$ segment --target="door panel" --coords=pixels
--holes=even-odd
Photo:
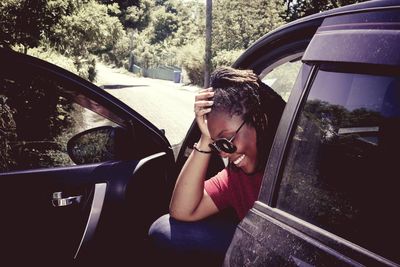
[[[33,58],[0,49],[0,180],[0,207],[3,213],[0,222],[1,243],[3,251],[0,263],[11,263],[15,265],[60,263],[64,265],[76,265],[101,264],[129,258],[126,242],[146,247],[147,230],[153,220],[168,211],[168,201],[172,188],[175,167],[173,153],[168,142],[159,130],[138,114],[103,90],[60,68]],[[124,134],[114,136],[111,144],[123,150],[120,156],[103,161],[104,157],[93,157],[92,163],[77,166],[70,158],[67,149],[67,143],[71,137],[88,129],[104,125],[116,127]],[[93,147],[103,145],[99,139]],[[136,253],[137,257],[145,257],[144,253]]]
[[[46,169],[31,171],[0,174],[0,178],[2,182],[1,191],[1,205],[5,215],[1,223],[3,248],[7,249],[5,255],[11,259],[24,262],[28,260],[33,262],[60,259],[72,259],[81,238],[92,200],[94,185],[98,179],[93,175],[99,166],[91,166],[89,167],[79,167]],[[53,196],[54,192],[63,192],[63,197],[82,196],[80,203],[57,207],[53,206]],[[19,253],[24,254],[22,258]]]
[[[71,263],[80,262],[93,263],[98,258],[107,259],[96,255],[99,251],[113,255],[116,251],[115,247],[121,247],[127,243],[122,240],[122,235],[130,233],[127,242],[143,244],[149,224],[166,211],[168,202],[166,193],[168,173],[163,168],[167,162],[164,153],[159,153],[149,160],[113,162],[83,166],[36,170],[25,172],[6,173],[0,174],[0,181],[13,181],[13,188],[1,186],[1,207],[6,215],[2,220],[2,242],[6,257],[2,257],[3,262],[11,261],[17,263],[62,261]],[[80,203],[76,203],[66,206],[55,207],[52,200],[54,192],[63,192],[64,197],[75,196],[82,196]],[[147,194],[148,206],[138,200]],[[133,216],[141,210],[141,218]],[[104,202],[102,202],[102,192],[105,188]],[[95,200],[98,206],[92,205]],[[20,252],[26,256],[20,257]],[[93,209],[100,206],[100,210]]]

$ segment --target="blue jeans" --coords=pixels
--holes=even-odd
[[[229,217],[217,215],[195,222],[184,222],[173,219],[168,214],[161,217],[152,224],[149,231],[149,235],[156,250],[156,253],[160,262],[172,264],[175,266],[221,266],[226,252],[232,239],[234,233],[238,222]]]

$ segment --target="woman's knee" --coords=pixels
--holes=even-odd
[[[166,245],[171,242],[171,233],[170,216],[169,214],[165,214],[159,218],[150,226],[148,234],[149,236],[156,244],[165,246]]]

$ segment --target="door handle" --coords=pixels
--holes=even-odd
[[[62,192],[54,192],[53,195],[52,201],[52,205],[55,207],[70,206],[68,205],[76,204],[80,203],[82,196],[74,196],[63,198],[62,196]]]

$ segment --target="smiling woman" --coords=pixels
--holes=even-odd
[[[204,266],[220,265],[235,230],[238,219],[242,220],[257,198],[261,183],[266,159],[285,103],[273,90],[261,82],[257,75],[250,70],[238,70],[231,68],[220,68],[213,73],[211,79],[211,88],[201,90],[196,96],[194,107],[197,123],[201,132],[201,136],[181,171],[176,183],[170,205],[170,214],[162,217],[154,223],[150,229],[150,234],[158,248],[167,250],[174,260],[174,264],[193,265],[193,260]],[[229,160],[228,166],[216,175],[206,181],[206,174],[212,152]],[[226,210],[233,210],[236,214],[235,218],[229,218],[221,215],[211,216]],[[187,262],[189,256],[191,263]]]

